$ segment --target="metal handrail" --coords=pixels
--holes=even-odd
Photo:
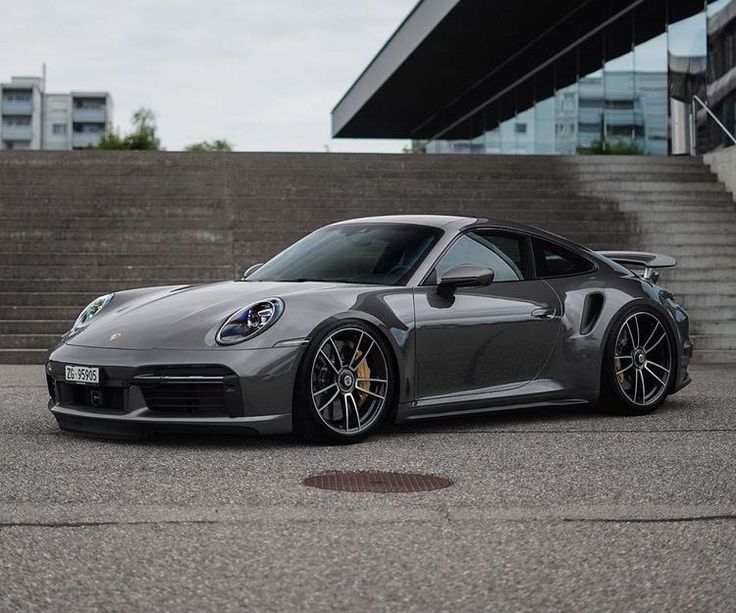
[[[693,98],[693,102],[697,102],[714,121],[716,124],[729,139],[736,145],[736,138],[724,125],[701,98],[694,94]],[[691,148],[694,156],[696,152],[696,142],[697,136],[694,106],[691,115]]]

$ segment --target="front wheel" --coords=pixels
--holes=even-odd
[[[293,421],[295,435],[316,442],[349,443],[361,441],[379,428],[391,410],[393,405],[395,384],[389,346],[385,339],[370,327],[359,320],[331,325],[312,341],[301,364],[296,383]]]
[[[638,306],[619,316],[606,343],[602,375],[601,406],[632,414],[647,414],[663,403],[672,387],[675,362],[673,355],[673,342],[671,332],[660,314],[650,307]]]

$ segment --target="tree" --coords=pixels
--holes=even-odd
[[[605,119],[602,112],[599,116],[599,139],[593,140],[589,147],[578,147],[577,153],[587,155],[643,155],[642,150],[634,143],[621,140],[611,142],[606,138]]]
[[[226,140],[222,139],[218,139],[213,141],[204,141],[188,145],[185,147],[185,151],[192,152],[228,152],[232,151],[232,145]]]
[[[155,120],[155,114],[150,108],[142,107],[133,113],[131,122],[133,129],[128,135],[122,135],[116,130],[111,130],[105,133],[94,148],[110,150],[161,150],[160,140],[157,135],[157,128]]]

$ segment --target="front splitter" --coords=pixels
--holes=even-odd
[[[139,438],[158,433],[186,432],[191,433],[234,433],[268,435],[291,433],[291,415],[274,415],[239,417],[205,418],[161,418],[112,415],[94,414],[67,406],[55,405],[50,408],[60,428],[67,431],[107,438]]]

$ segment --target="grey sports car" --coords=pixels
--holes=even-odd
[[[46,368],[51,410],[62,429],[105,436],[138,436],[151,431],[239,429],[265,434],[293,432],[310,440],[341,443],[362,440],[386,423],[518,408],[603,404],[628,413],[648,413],[691,381],[687,370],[692,351],[687,314],[668,291],[657,286],[658,269],[677,264],[670,256],[637,252],[596,252],[534,227],[470,217],[450,216],[387,216],[344,221],[316,230],[264,264],[253,265],[240,280],[197,285],[134,289],[101,296],[86,307],[49,356]]]

